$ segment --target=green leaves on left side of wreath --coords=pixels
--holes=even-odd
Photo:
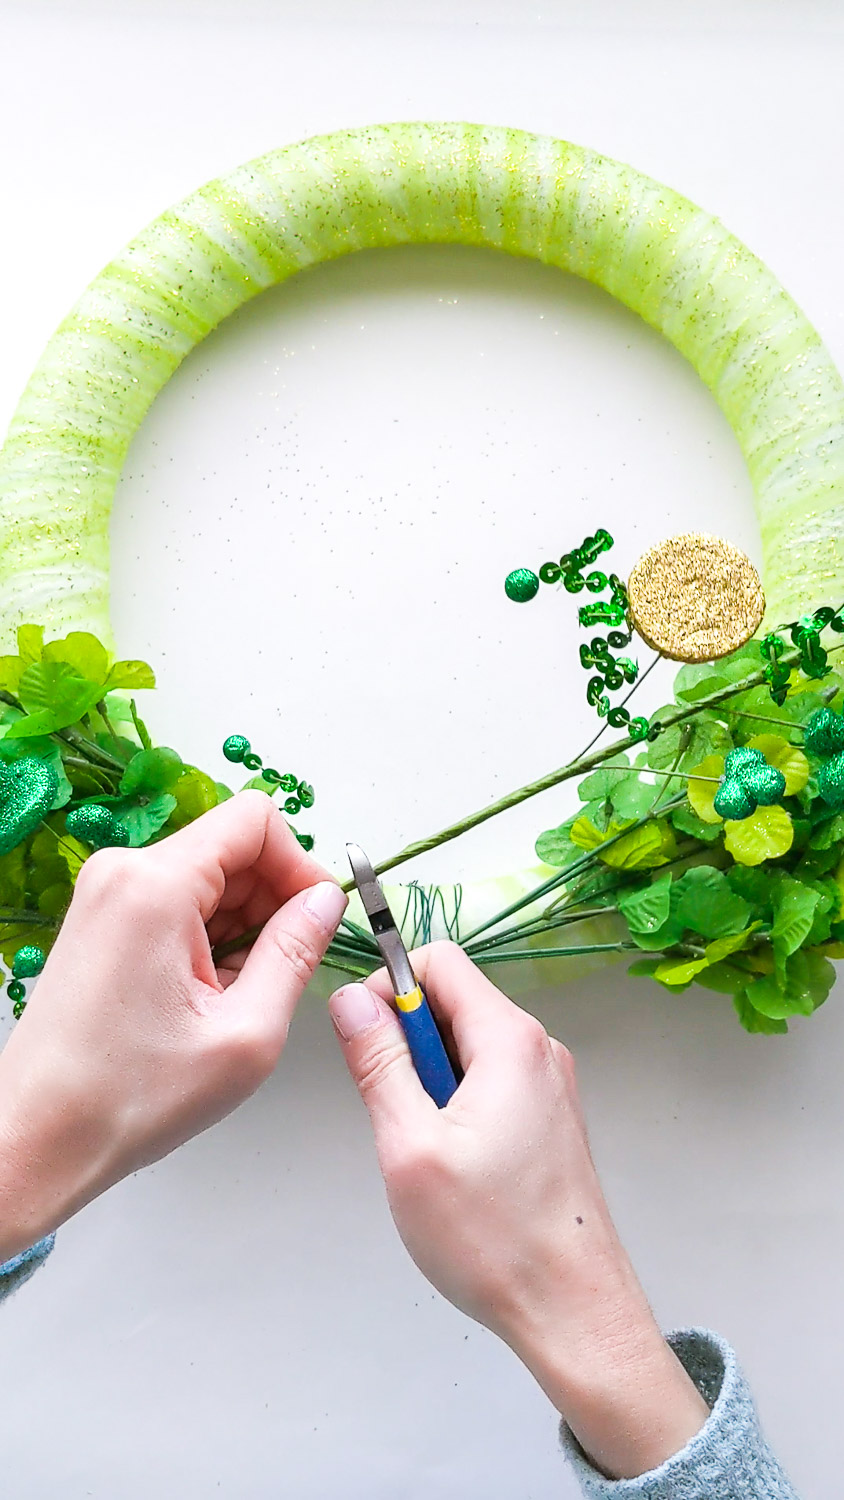
[[[28,739],[53,733],[79,723],[113,689],[127,687],[134,689],[155,687],[155,679],[151,669],[143,662],[114,662],[101,642],[89,632],[72,632],[62,639],[45,643],[43,627],[23,624],[18,630],[18,655],[0,657],[0,688],[16,699],[23,711],[9,731],[10,737]]]

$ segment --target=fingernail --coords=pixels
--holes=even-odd
[[[349,901],[346,895],[335,882],[325,881],[309,888],[302,907],[325,932],[333,934]]]
[[[329,1006],[333,1024],[341,1039],[348,1042],[356,1036],[375,1025],[380,1019],[380,1010],[374,995],[366,985],[353,983],[339,989],[330,997]]]

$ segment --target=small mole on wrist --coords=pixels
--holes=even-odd
[[[579,1226],[583,1224],[583,1220],[582,1216],[576,1216],[576,1222]]]

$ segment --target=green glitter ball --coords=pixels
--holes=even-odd
[[[246,755],[251,752],[251,745],[248,739],[238,734],[232,734],[223,743],[223,754],[231,763],[243,763]]]
[[[805,749],[811,754],[820,757],[836,754],[844,750],[844,717],[836,713],[828,707],[823,707],[816,710],[811,716],[806,726],[804,740]]]
[[[785,793],[786,782],[783,773],[773,766],[766,763],[761,766],[752,766],[742,773],[741,780],[746,790],[759,806],[770,806],[780,802]]]
[[[126,829],[106,806],[95,803],[87,803],[68,812],[65,821],[66,830],[73,836],[89,844],[94,850],[108,847],[126,847],[129,843],[129,834]]]
[[[734,776],[723,780],[714,795],[714,809],[725,820],[736,821],[746,819],[755,811],[756,803],[752,796],[748,794],[743,784]]]
[[[766,764],[763,753],[755,748],[746,746],[734,749],[729,752],[725,761],[725,774],[727,778],[736,777],[743,778],[745,772],[756,766],[762,766]]]
[[[35,945],[27,944],[19,948],[14,957],[12,965],[12,974],[17,981],[36,977],[42,970],[46,961],[46,956],[42,949]]]
[[[820,766],[817,772],[817,781],[819,794],[827,804],[835,809],[844,808],[844,753],[840,753]]]
[[[521,603],[528,602],[534,598],[539,590],[539,577],[532,570],[525,568],[517,568],[508,575],[505,581],[505,591],[508,598],[513,601]]]
[[[9,997],[16,1006],[25,999],[25,987],[19,980],[13,979],[9,984],[7,990]],[[16,1009],[16,1018],[18,1018],[18,1013]]]

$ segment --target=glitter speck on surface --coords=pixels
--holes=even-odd
[[[747,556],[722,538],[692,532],[675,536],[653,547],[640,558],[629,575],[628,588],[631,616],[636,629],[646,642],[668,658],[690,662],[710,661],[731,653],[750,639],[761,623],[766,605],[759,575]]]

